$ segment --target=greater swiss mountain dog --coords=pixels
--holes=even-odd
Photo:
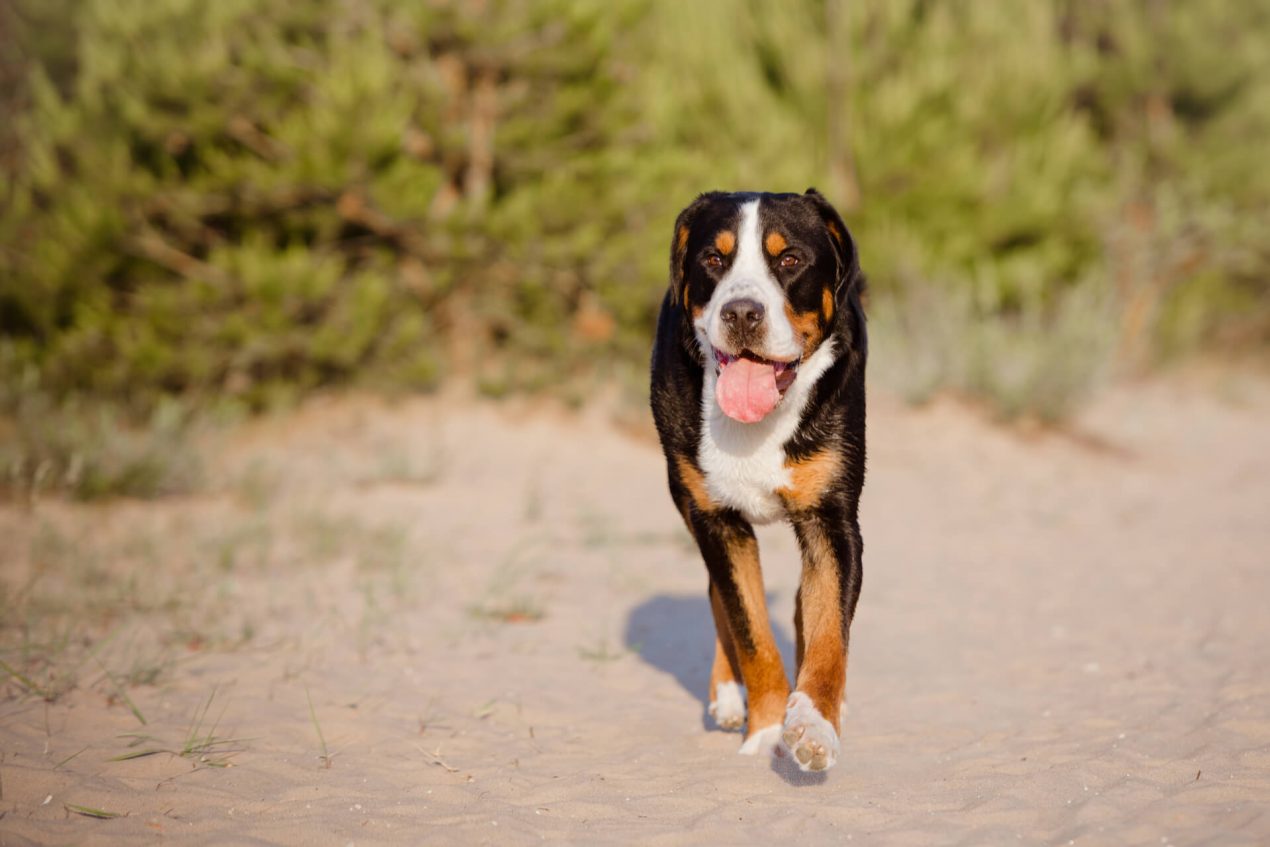
[[[861,587],[862,540],[858,522],[858,503],[864,480],[866,325],[860,298],[864,282],[854,242],[842,219],[824,197],[811,188],[804,194],[706,193],[677,216],[671,247],[670,284],[661,306],[651,366],[651,405],[667,464],[670,493],[705,561],[717,638],[710,684],[710,712],[722,729],[739,729],[749,714],[742,754],[774,751],[781,741],[803,770],[824,770],[836,763],[844,698],[849,630]],[[793,694],[770,627],[753,523],[790,520],[802,550],[802,573],[796,600],[796,679]]]

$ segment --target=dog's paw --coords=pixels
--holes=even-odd
[[[739,754],[752,756],[762,754],[770,754],[775,750],[779,742],[782,728],[781,724],[773,724],[762,729],[752,731],[741,746],[738,752]]]
[[[744,723],[746,712],[745,702],[740,687],[735,681],[717,683],[715,698],[708,706],[708,712],[721,729],[731,731],[740,730]]]
[[[840,748],[837,734],[832,726],[819,712],[805,693],[796,690],[789,698],[781,739],[802,771],[821,771],[832,767],[836,762]]]

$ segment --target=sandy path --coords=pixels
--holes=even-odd
[[[350,400],[314,404],[285,420],[254,423],[214,450],[215,493],[161,504],[0,510],[6,614],[33,614],[18,587],[32,575],[69,605],[57,613],[94,636],[111,633],[110,647],[87,659],[91,638],[60,654],[79,663],[79,685],[49,705],[10,681],[0,702],[0,842],[408,844],[847,842],[902,844],[1255,844],[1270,840],[1270,389],[1251,383],[1234,400],[1171,384],[1116,391],[1081,420],[1082,438],[1012,435],[950,405],[914,412],[877,399],[870,421],[870,473],[864,496],[865,585],[853,638],[843,759],[827,776],[801,777],[783,761],[735,756],[740,737],[711,728],[702,703],[712,645],[703,569],[668,502],[659,451],[589,418],[429,400],[393,406]],[[759,533],[781,643],[787,651],[797,570],[793,536],[779,527]],[[246,739],[194,753],[114,761],[137,731],[176,749],[210,695],[204,735]],[[152,648],[171,658],[153,684],[125,687],[144,727],[98,668],[120,670]],[[75,555],[49,553],[50,532],[81,554],[99,549],[101,587],[75,592]],[[66,811],[65,803],[126,814],[102,821]],[[132,601],[91,605],[122,583]],[[308,696],[332,757],[325,768]],[[10,624],[3,645],[11,660],[20,639]]]

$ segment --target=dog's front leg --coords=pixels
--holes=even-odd
[[[708,711],[722,730],[741,730],[745,722],[746,710],[741,687],[744,683],[731,632],[731,626],[717,589],[711,584],[709,591],[712,614],[716,628],[716,638],[715,653],[710,678]]]
[[[769,623],[756,539],[752,527],[738,514],[730,510],[718,510],[707,513],[697,512],[691,514],[692,529],[710,575],[712,600],[720,633],[726,627],[747,694],[748,716],[747,736],[740,752],[748,754],[770,751],[779,740],[790,686]]]
[[[824,770],[835,764],[839,753],[839,735],[846,674],[849,628],[859,594],[861,578],[861,539],[857,521],[843,510],[827,503],[814,510],[792,517],[802,551],[803,566],[796,615],[798,662],[796,688],[788,702],[781,738],[803,770]]]

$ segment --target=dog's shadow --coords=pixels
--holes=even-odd
[[[704,591],[699,595],[682,595],[658,594],[642,602],[632,610],[627,619],[624,637],[626,647],[654,667],[673,676],[683,689],[699,700],[702,706],[703,727],[714,728],[707,712],[709,697],[709,680],[716,636],[709,600]],[[773,635],[788,674],[793,672],[795,648],[785,628],[773,620]],[[769,608],[773,605],[774,596],[769,593],[767,597]]]

